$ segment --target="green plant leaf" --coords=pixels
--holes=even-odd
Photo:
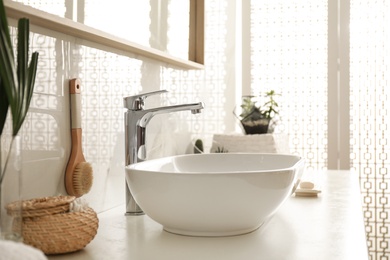
[[[23,109],[21,112],[20,123],[18,131],[22,125],[27,115],[28,110],[30,106],[30,103],[32,98],[36,75],[38,60],[38,56],[39,56],[38,52],[34,52],[32,55],[29,67],[28,66],[27,76],[27,80],[24,91],[25,89],[23,104]]]
[[[12,97],[15,95],[16,89],[15,82],[17,85],[17,80],[15,66],[14,56],[8,24],[4,6],[3,1],[4,0],[0,0],[0,134],[1,136],[4,127],[9,107],[13,101]]]
[[[18,87],[17,94],[15,98],[15,107],[11,107],[12,111],[13,119],[13,135],[16,135],[20,129],[28,109],[28,106],[26,109],[27,93],[25,92],[29,92],[27,83],[28,69],[28,57],[29,35],[29,21],[25,18],[23,18],[18,20],[18,31],[17,54],[17,65]]]
[[[2,80],[2,83],[6,92],[7,96],[10,102],[10,97],[12,97],[15,95],[16,91],[17,78],[16,73],[15,66],[12,49],[12,46],[9,46],[6,41],[3,40],[5,39],[1,39],[0,42],[0,76]],[[3,38],[3,33],[1,33],[1,38]]]
[[[9,102],[11,104],[11,98],[15,95],[16,91],[17,78],[15,64],[14,55],[10,35],[6,16],[4,6],[2,0],[0,0],[0,61],[0,77]]]
[[[0,80],[0,137],[2,134],[3,130],[7,116],[8,110],[9,105],[7,96],[3,85],[1,79]]]
[[[34,85],[35,85],[36,74],[37,70],[39,53],[38,52],[34,52],[31,57],[31,59],[30,64],[28,68],[27,83],[27,90],[28,88],[27,99],[26,103],[27,105],[27,109],[29,108],[31,99],[33,94]]]
[[[3,0],[0,0],[0,29],[3,33],[4,31],[5,36],[4,40],[6,40],[7,41],[9,46],[11,46],[11,41],[10,36],[7,19],[3,2]]]
[[[12,132],[13,136],[17,135],[17,134],[22,126],[28,111],[30,104],[33,92],[34,85],[37,68],[38,57],[38,53],[36,52],[32,54],[30,65],[28,64],[29,46],[29,20],[25,18],[21,18],[18,23],[18,32],[17,55],[17,79],[16,90],[14,94],[10,99],[13,102],[10,102],[11,111],[13,120],[12,119],[13,125]]]
[[[30,65],[28,61],[29,57],[29,20],[25,18],[19,19],[18,24],[18,32],[16,66],[15,63],[15,58],[5,11],[3,0],[0,0],[0,85],[1,83],[0,92],[1,96],[0,99],[1,103],[0,108],[0,135],[4,127],[8,109],[11,109],[12,121],[12,136],[17,135],[24,121],[28,111],[33,93],[38,61],[38,52],[32,53]]]

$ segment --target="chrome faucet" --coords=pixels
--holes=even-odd
[[[146,150],[145,143],[146,127],[151,119],[158,114],[189,110],[194,114],[200,113],[204,106],[203,102],[189,104],[177,105],[145,109],[144,108],[145,99],[152,95],[162,94],[168,92],[165,90],[151,92],[132,96],[124,97],[124,106],[127,110],[124,117],[125,121],[125,162],[126,166],[132,164],[146,160]],[[143,215],[144,213],[134,199],[126,182],[126,215]]]

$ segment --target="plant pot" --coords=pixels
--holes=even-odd
[[[247,120],[242,120],[240,121],[244,129],[246,134],[250,135],[251,134],[263,134],[268,133],[269,129],[270,121],[270,119],[262,118],[264,119],[251,120],[245,119]]]

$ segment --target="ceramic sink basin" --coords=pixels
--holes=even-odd
[[[265,222],[292,193],[297,185],[303,170],[304,162],[302,158],[294,155],[268,154],[250,154],[216,153],[214,154],[199,154],[175,156],[141,162],[126,167],[126,181],[136,201],[146,214],[151,218],[162,225],[165,230],[172,233],[195,236],[228,236],[248,233],[257,229]]]

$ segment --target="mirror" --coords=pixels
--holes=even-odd
[[[204,62],[203,53],[204,35],[204,0],[130,0],[126,1],[118,0],[103,1],[89,0],[66,0],[49,2],[40,0],[22,0],[4,1],[7,11],[7,15],[18,20],[21,16],[29,18],[31,23],[39,26],[71,35],[108,46],[131,52],[180,66],[180,61],[189,64],[195,63],[193,68],[201,69]],[[26,3],[30,6],[24,6],[16,2]],[[105,40],[100,42],[102,34]],[[161,59],[155,55],[163,55]]]

